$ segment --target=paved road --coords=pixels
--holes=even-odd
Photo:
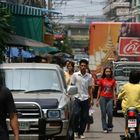
[[[103,133],[102,130],[101,124],[100,109],[96,107],[93,108],[95,109],[94,116],[94,124],[91,125],[91,127],[90,131],[85,133],[86,139],[84,140],[120,140],[120,135],[123,135],[124,133],[124,118],[120,116],[118,117],[114,117],[113,123],[114,125],[113,131],[110,133]],[[78,140],[80,139],[75,139]]]

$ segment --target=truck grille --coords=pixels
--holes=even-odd
[[[35,102],[15,102],[17,113],[19,125],[20,134],[38,134],[39,130],[39,118],[42,118],[43,116],[42,110],[39,104]],[[12,132],[9,124],[9,119],[7,119],[8,129],[9,127],[10,133]]]
[[[33,118],[38,118],[36,119],[41,118],[43,117],[41,107],[39,106],[40,105],[34,102],[15,102],[16,106],[17,114],[18,118],[22,118],[26,119],[26,118],[28,119]]]

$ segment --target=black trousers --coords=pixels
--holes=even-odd
[[[74,125],[75,123],[75,131],[76,133],[77,131],[78,135],[83,135],[83,134],[85,130],[88,118],[89,110],[89,101],[88,99],[84,101],[80,101],[80,100],[76,98],[74,104],[74,109],[75,121]]]

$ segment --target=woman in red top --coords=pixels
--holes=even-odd
[[[113,119],[113,102],[114,100],[114,105],[116,105],[115,87],[116,82],[115,81],[113,78],[112,73],[112,72],[111,68],[107,67],[103,70],[103,73],[101,79],[99,81],[99,88],[97,98],[96,104],[98,107],[100,103],[101,115],[101,116],[103,132],[107,133],[108,131],[112,131],[113,125],[112,123]]]

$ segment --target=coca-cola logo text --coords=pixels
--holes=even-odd
[[[131,54],[140,55],[140,40],[131,40],[129,43],[124,46],[123,50],[124,54]]]

